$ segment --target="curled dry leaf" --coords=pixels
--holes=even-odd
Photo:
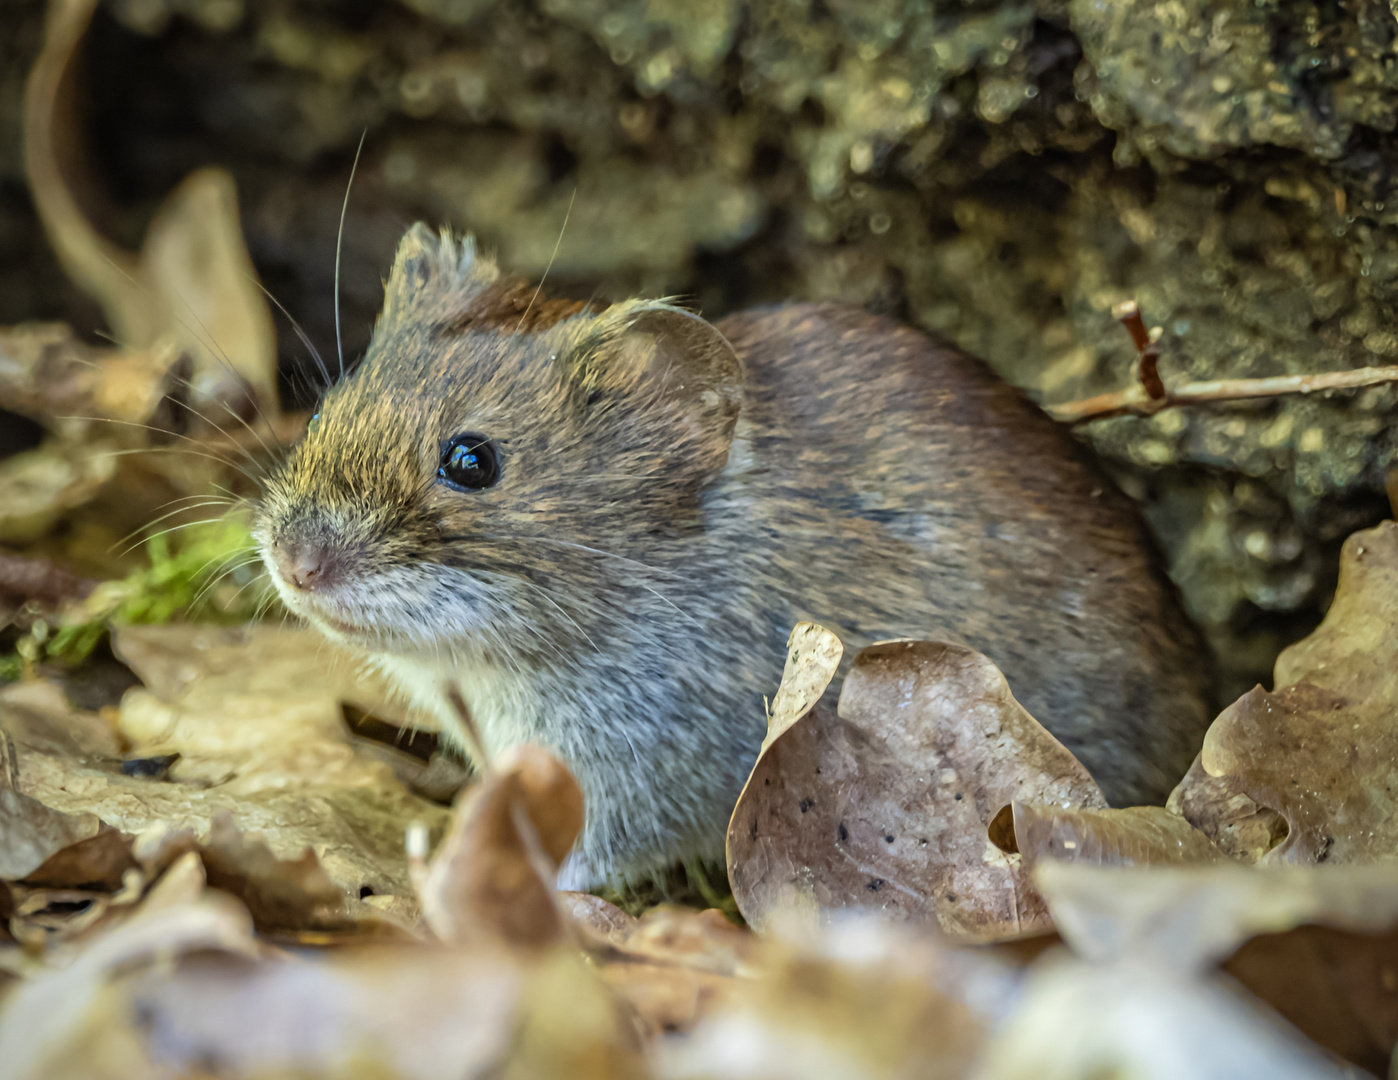
[[[247,913],[231,898],[205,890],[199,855],[191,851],[176,859],[133,914],[99,934],[68,946],[63,961],[19,984],[0,1011],[0,1047],[6,1080],[35,1080],[57,1076],[120,1080],[130,1076],[203,1075],[215,1061],[218,1075],[233,1080],[277,1075],[348,1080],[371,1075],[402,1080],[433,1080],[445,1076],[508,1076],[605,1080],[644,1076],[635,1033],[623,1008],[574,950],[520,953],[482,940],[471,950],[413,945],[363,945],[295,956],[256,945]]]
[[[441,1077],[512,1076],[588,1080],[643,1076],[637,1043],[623,1010],[576,954],[550,952],[526,961],[518,954],[495,946],[471,949],[378,945],[299,957],[264,951],[253,956],[227,949],[183,959],[162,969],[140,968],[111,985],[104,1009],[90,1010],[81,1023],[97,1042],[126,1040],[128,1057],[144,1066],[125,1075],[201,1075],[210,1062],[218,1062],[218,1075],[233,1080],[277,1075],[348,1080],[369,1076],[411,1080],[437,1080]],[[76,1045],[69,1052],[84,1066],[98,1065]]]
[[[29,76],[25,100],[25,161],[36,209],[62,266],[72,281],[100,304],[113,335],[127,347],[138,350],[169,342],[194,360],[193,385],[196,406],[277,415],[275,335],[271,317],[253,276],[253,268],[243,242],[232,178],[223,170],[207,169],[192,174],[166,201],[151,222],[139,257],[122,250],[100,235],[75,195],[80,139],[73,87],[84,37],[96,0],[57,0],[51,6],[43,48]]]
[[[231,814],[221,814],[213,820],[209,840],[199,850],[210,886],[232,893],[246,905],[259,931],[335,930],[345,928],[344,893],[326,874],[313,850],[308,845],[296,859],[279,859],[260,838],[246,836],[239,831]]]
[[[1320,1045],[1372,1072],[1386,1073],[1398,1029],[1398,865],[1251,868],[1228,863],[1207,867],[1184,867],[1143,871],[1055,865],[1042,866],[1036,876],[1062,935],[1079,955],[1109,967],[1139,969],[1154,978],[1193,979],[1211,965],[1222,963],[1230,975]]]
[[[776,739],[811,710],[825,693],[838,670],[844,651],[842,643],[834,633],[814,623],[800,623],[792,630],[787,643],[788,652],[781,682],[772,702],[768,718],[768,729],[759,753],[765,753]]]
[[[1283,651],[1276,664],[1274,692],[1255,688],[1223,712],[1210,728],[1198,759],[1171,799],[1171,806],[1225,848],[1272,863],[1363,862],[1398,857],[1398,820],[1393,793],[1398,790],[1398,729],[1391,720],[1398,707],[1398,523],[1388,522],[1351,536],[1343,546],[1337,595],[1323,623],[1310,637]]]
[[[335,652],[315,634],[294,630],[168,626],[129,628],[115,633],[114,648],[147,684],[125,695],[116,722],[128,745],[121,748],[106,720],[70,707],[48,683],[18,684],[0,691],[0,725],[10,732],[16,748],[18,792],[62,814],[90,814],[128,835],[187,830],[205,847],[212,871],[248,897],[262,924],[284,929],[325,928],[335,922],[333,913],[313,914],[330,900],[325,880],[333,883],[346,912],[353,917],[412,919],[417,911],[402,842],[413,821],[434,832],[445,826],[446,810],[406,792],[387,766],[357,753],[342,720],[339,701],[351,699],[368,708],[384,708],[377,686],[356,676],[357,660]],[[122,767],[128,758],[154,758],[179,754],[164,776],[129,775]],[[213,834],[213,821],[230,813],[241,829],[257,834],[258,844]]]
[[[137,868],[137,862],[133,855],[131,838],[112,828],[103,828],[94,835],[77,841],[54,853],[38,867],[23,878],[24,885],[54,889],[84,889],[115,891],[121,887],[128,871]]]
[[[582,790],[565,765],[540,748],[525,745],[498,761],[480,783],[466,791],[457,804],[448,833],[427,869],[420,888],[423,915],[432,930],[442,942],[459,945],[485,939],[525,946],[547,945],[567,939],[566,921],[553,892],[558,866],[574,842],[583,822]]]
[[[1224,860],[1226,856],[1204,835],[1179,816],[1162,807],[1151,806],[1104,810],[1017,802],[1002,809],[990,825],[989,836],[1002,851],[1020,854],[1030,870],[1046,860],[1126,867],[1184,863],[1210,863]]]
[[[893,641],[861,651],[844,682],[836,715],[821,699],[766,747],[741,794],[728,830],[728,862],[735,898],[747,921],[762,932],[780,911],[822,921],[841,909],[873,910],[898,919],[935,920],[944,930],[964,940],[980,941],[1030,935],[1052,929],[1046,912],[1018,858],[991,844],[986,828],[1001,808],[1015,801],[1105,808],[1105,798],[1080,763],[1017,703],[999,671],[986,657],[957,645]],[[831,673],[839,655],[831,648],[813,648],[814,633],[804,628],[792,641]],[[804,705],[816,696],[805,688],[792,697]]]

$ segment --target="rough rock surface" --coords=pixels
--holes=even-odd
[[[1130,341],[1109,315],[1113,302],[1134,295],[1163,334],[1165,376],[1244,377],[1393,363],[1398,354],[1398,201],[1393,134],[1398,98],[1398,18],[1385,0],[942,0],[402,0],[110,0],[89,40],[91,149],[113,236],[132,239],[159,198],[199,163],[222,162],[237,175],[251,250],[266,283],[326,350],[334,340],[331,301],[335,231],[356,142],[368,131],[345,231],[342,291],[348,354],[363,349],[395,237],[416,216],[475,230],[513,269],[536,277],[547,268],[571,201],[573,205],[549,280],[563,294],[688,294],[709,315],[782,298],[841,298],[896,312],[977,352],[1040,401],[1061,401],[1117,387],[1129,377]],[[1084,432],[1146,508],[1189,608],[1222,653],[1231,691],[1266,677],[1277,648],[1314,624],[1329,599],[1339,539],[1382,515],[1398,387],[1338,395],[1192,409],[1094,424]],[[17,118],[23,66],[40,39],[42,4],[11,0],[0,39],[0,320],[89,314],[62,286],[23,196]],[[282,328],[285,356],[305,356],[289,327]]]

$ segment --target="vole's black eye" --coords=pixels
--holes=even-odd
[[[447,442],[443,450],[437,475],[439,479],[458,489],[465,490],[480,490],[494,485],[499,479],[499,462],[496,449],[486,436],[473,433],[463,433],[455,436]]]

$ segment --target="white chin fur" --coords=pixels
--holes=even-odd
[[[481,583],[458,571],[429,564],[415,567],[394,567],[320,593],[306,594],[287,585],[273,569],[270,575],[287,609],[310,623],[332,640],[368,650],[440,656],[443,642],[471,640],[481,630],[481,611],[488,602]]]

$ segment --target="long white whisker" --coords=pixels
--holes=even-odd
[[[534,590],[577,630],[594,650],[600,654],[601,650],[578,622],[560,605],[556,602],[542,586],[521,577],[516,580]]]
[[[342,242],[349,198],[360,157],[367,133],[367,127],[361,134],[344,197],[337,236],[334,272],[334,311],[337,352],[339,367],[339,376],[342,380],[345,373],[342,344],[340,314],[340,275]]]
[[[145,423],[106,417],[66,415],[54,419],[114,424],[151,432],[164,437],[173,437],[207,451],[207,443],[182,433],[170,431]],[[257,459],[245,448],[239,445],[226,431],[225,434],[231,444],[248,459],[249,465],[259,466]],[[239,468],[236,462],[226,459],[221,459],[228,467]],[[159,447],[139,448],[142,450],[171,449]],[[207,422],[206,418],[196,410],[190,410]]]
[[[553,251],[539,282],[513,334],[517,336],[524,325],[531,310],[541,291],[553,264],[561,247],[562,242],[576,197],[577,187],[575,186],[572,193],[562,226]]]
[[[142,544],[158,537],[166,536],[185,529],[212,524],[224,520],[222,515],[173,526],[149,535],[119,553],[118,558],[123,558]]]
[[[223,506],[227,503],[221,499],[214,499],[189,505],[175,508],[150,521],[144,523],[116,541],[110,546],[115,547],[125,543],[164,521],[186,512],[214,506]]]
[[[119,457],[137,454],[176,453],[205,458],[216,462],[226,468],[232,468],[252,484],[260,487],[264,478],[251,474],[241,466],[217,455],[183,448],[167,447],[144,447],[132,449],[102,452],[103,457]]]
[[[321,354],[299,323],[284,306],[265,286],[250,275],[245,275],[252,283],[256,285],[287,319],[301,342],[308,350],[316,362],[326,388],[331,384],[331,376]]]

